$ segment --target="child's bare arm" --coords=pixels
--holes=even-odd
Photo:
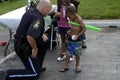
[[[86,30],[85,25],[81,17],[79,16],[76,20],[75,22],[79,23],[81,25],[79,26],[81,30],[80,31],[78,35],[79,36],[83,34]]]

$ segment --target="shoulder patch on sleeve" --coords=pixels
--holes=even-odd
[[[38,28],[40,25],[41,24],[39,20],[35,20],[34,24],[33,22],[33,27],[34,29],[38,29]]]

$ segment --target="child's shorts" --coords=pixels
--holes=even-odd
[[[67,52],[65,53],[72,55],[76,55],[76,56],[80,54],[81,52],[81,41],[77,42],[72,42],[68,41],[67,44]]]
[[[58,27],[58,33],[61,34],[62,34],[66,35],[68,30],[71,28],[69,27],[65,28],[67,27]]]

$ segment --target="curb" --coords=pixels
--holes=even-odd
[[[113,27],[112,26],[117,28],[118,26],[120,29],[120,19],[115,19],[117,20],[84,20],[85,24],[90,25],[101,27],[111,27],[109,26]]]
[[[0,61],[0,64],[4,63],[4,62],[10,58],[14,57],[15,56],[15,52],[13,52],[11,53],[4,58],[3,57]]]

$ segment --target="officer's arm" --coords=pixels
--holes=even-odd
[[[27,39],[32,48],[32,55],[31,55],[33,58],[36,57],[38,48],[37,47],[36,39],[40,38],[41,36],[42,38],[42,22],[38,19],[34,19],[31,23],[27,31]]]
[[[35,39],[31,36],[27,35],[27,39],[33,50],[34,49],[38,49],[36,43]]]
[[[35,58],[38,52],[38,50],[35,39],[31,36],[30,37],[28,34],[27,39],[32,48],[32,52],[31,57],[34,58]]]

